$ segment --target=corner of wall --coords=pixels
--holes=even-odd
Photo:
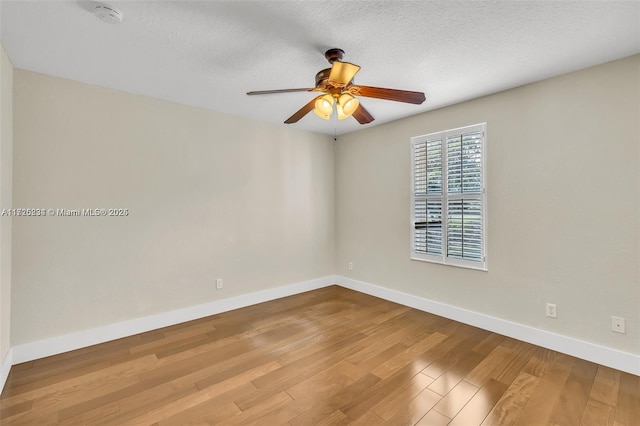
[[[7,380],[11,367],[13,364],[12,354],[12,350],[10,347],[5,355],[0,361],[0,395],[3,390]]]
[[[0,211],[12,208],[13,142],[13,67],[1,43],[0,44]],[[12,220],[10,216],[0,215],[0,391],[3,387],[12,364],[12,357],[10,335],[11,294],[12,230]]]

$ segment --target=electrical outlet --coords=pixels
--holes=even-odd
[[[624,334],[626,333],[625,324],[625,319],[621,317],[617,317],[613,316],[611,318],[611,327],[612,331]]]
[[[216,288],[217,290],[221,290],[223,287],[223,280],[222,278],[218,278],[217,280],[216,278]]]
[[[557,318],[557,309],[555,304],[547,303],[546,306],[546,316],[552,318]]]
[[[349,271],[353,271],[353,262],[348,262],[348,269]]]

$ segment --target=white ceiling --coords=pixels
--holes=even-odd
[[[426,103],[417,105],[360,98],[376,120],[368,127],[640,52],[640,2],[604,1],[462,1],[257,1],[104,1],[124,13],[124,21],[120,26],[102,22],[92,14],[94,1],[1,1],[1,41],[15,67],[284,125],[283,121],[315,96],[307,92],[247,97],[246,91],[289,88],[313,87],[315,73],[329,66],[323,55],[328,48],[339,47],[346,51],[345,60],[363,67],[354,80],[359,84],[426,92]],[[291,127],[332,135],[355,131],[362,127],[354,119],[325,121],[311,113]]]

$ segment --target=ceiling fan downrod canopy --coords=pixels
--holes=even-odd
[[[341,49],[337,48],[333,48],[328,50],[325,52],[325,57],[331,65],[332,63],[336,61],[341,61],[344,56],[345,52]]]

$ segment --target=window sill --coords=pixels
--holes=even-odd
[[[485,264],[475,265],[470,262],[461,263],[455,262],[444,262],[438,258],[431,259],[422,257],[417,257],[414,253],[410,257],[411,260],[426,262],[430,263],[439,264],[445,266],[449,266],[461,268],[470,269],[481,271],[488,272],[488,268],[485,261]]]

